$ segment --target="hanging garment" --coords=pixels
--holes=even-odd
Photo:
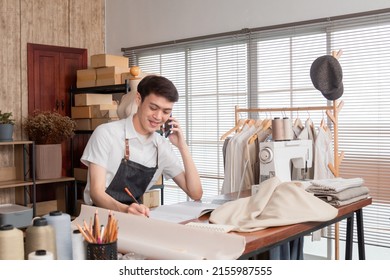
[[[299,135],[297,139],[302,140],[312,140],[313,162],[312,167],[307,169],[306,177],[310,179],[314,178],[314,164],[316,155],[315,155],[314,151],[314,147],[316,139],[316,136],[313,121],[309,118],[308,118],[305,123],[305,127],[304,128]],[[299,178],[298,176],[298,172],[300,172],[300,169],[292,168],[292,178]]]
[[[251,158],[247,158],[247,153],[245,152],[246,146],[249,136],[253,134],[255,129],[254,126],[248,127],[249,126],[244,126],[242,131],[234,135],[227,145],[226,154],[226,166],[224,172],[224,180],[221,191],[221,194],[236,192],[246,188],[244,185],[245,176],[250,176],[247,172],[247,167]]]
[[[332,135],[330,130],[324,130],[321,126],[318,130],[317,136],[314,145],[314,149],[313,151],[315,156],[313,161],[314,163],[314,174],[313,179],[316,180],[325,179],[329,179],[334,178],[334,174],[331,171],[328,166],[329,163],[334,163],[334,153],[333,148]]]

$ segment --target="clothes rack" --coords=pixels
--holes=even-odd
[[[240,113],[254,113],[267,112],[265,113],[274,112],[280,112],[317,111],[326,111],[326,114],[332,123],[333,125],[333,135],[334,157],[334,162],[328,164],[328,167],[331,171],[335,177],[339,177],[340,165],[344,157],[344,152],[339,153],[338,140],[338,117],[341,110],[344,104],[344,101],[338,101],[334,100],[332,105],[326,106],[292,107],[270,108],[239,108],[238,104],[235,107],[235,128],[239,123],[240,118]],[[339,258],[339,225],[337,222],[335,225],[335,259],[338,260]]]

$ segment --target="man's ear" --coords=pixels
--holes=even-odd
[[[136,95],[136,102],[137,106],[141,106],[140,105],[142,101],[142,100],[141,96],[139,92],[137,92]]]

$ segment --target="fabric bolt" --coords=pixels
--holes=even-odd
[[[166,179],[170,179],[183,172],[183,168],[178,157],[173,150],[169,140],[156,133],[147,138],[143,137],[136,132],[132,120],[132,115],[128,118],[98,126],[90,137],[90,140],[86,146],[81,159],[82,163],[89,167],[89,163],[94,163],[106,169],[107,170],[106,179],[106,186],[109,186],[115,175],[123,158],[125,150],[125,139],[129,139],[129,144],[131,147],[130,161],[131,160],[147,167],[154,167],[156,164],[157,152],[158,154],[158,169],[146,189],[151,189],[162,173]],[[86,204],[92,205],[92,201],[89,194],[90,184],[88,179],[84,192],[84,200]]]

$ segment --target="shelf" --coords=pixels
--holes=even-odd
[[[130,91],[130,85],[127,83],[123,84],[112,85],[102,86],[89,87],[81,88],[72,88],[71,87],[70,92],[74,94],[81,93],[92,93],[101,94],[120,93],[126,93]]]
[[[17,140],[13,141],[0,141],[0,146],[13,145],[29,144],[33,144],[33,141],[25,140]]]
[[[12,180],[8,181],[0,181],[0,189],[12,188],[19,187],[30,186],[34,185],[34,182],[30,181],[18,180]]]
[[[37,185],[53,183],[64,182],[68,182],[75,181],[75,178],[73,177],[63,177],[59,178],[51,179],[40,180],[36,180],[35,184]]]

